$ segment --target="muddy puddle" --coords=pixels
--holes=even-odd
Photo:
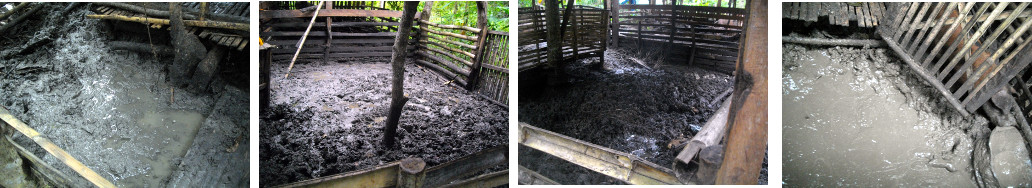
[[[784,46],[782,87],[783,101],[783,149],[784,175],[783,186],[933,187],[975,187],[971,163],[972,140],[963,130],[973,124],[959,118],[933,90],[913,73],[888,49],[829,48],[805,47],[789,44]],[[1009,165],[996,171],[1004,186],[1027,186],[1027,177],[1032,177],[1024,149],[1019,145],[1021,138],[1015,130],[1012,134],[992,134],[993,138],[1012,141],[1005,146],[998,142],[1000,151],[994,150],[994,166]]]
[[[106,44],[110,41],[147,41],[134,35],[115,35],[108,25],[96,19],[86,19],[85,15],[94,13],[88,10],[89,5],[82,5],[67,15],[49,14],[35,18],[39,24],[20,29],[9,36],[10,40],[0,41],[0,46],[5,46],[0,55],[9,58],[0,61],[0,96],[0,104],[9,109],[14,115],[103,177],[120,187],[164,187],[192,146],[195,137],[215,105],[220,95],[211,93],[191,93],[172,85],[166,75],[166,66],[172,62],[171,58],[156,58],[148,54],[109,49]],[[15,141],[69,177],[75,185],[91,185],[27,138],[16,133]],[[47,8],[59,10],[65,7],[66,3],[52,3]],[[52,40],[49,44],[33,47],[26,45],[43,40]],[[212,164],[184,164],[187,166]],[[209,144],[226,144],[213,141]]]

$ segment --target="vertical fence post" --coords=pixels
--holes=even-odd
[[[415,50],[418,51],[422,48],[429,48],[429,44],[421,44],[420,41],[425,40],[428,42],[430,41],[429,32],[429,25],[425,23],[419,23],[420,29],[416,39],[416,46]],[[423,1],[423,12],[420,14],[419,19],[428,23],[430,22],[431,13],[433,5],[433,1]],[[421,59],[427,60],[425,56]],[[431,60],[427,62],[432,62]],[[414,53],[417,54],[419,53]]]
[[[486,14],[486,2],[482,1],[477,1],[478,19],[477,27],[480,29],[480,33],[478,35],[478,40],[476,46],[477,48],[475,53],[474,62],[468,77],[468,81],[466,87],[467,91],[473,91],[478,83],[480,79],[480,71],[482,64],[485,59],[485,54],[487,47],[486,43],[487,39],[487,34],[489,30],[488,26],[488,22]]]
[[[326,38],[324,50],[324,62],[329,62],[330,55],[333,37],[331,30],[332,30],[332,17],[326,17]],[[324,8],[327,9],[332,9],[333,7],[333,3],[331,2],[329,3],[324,3],[326,7]]]
[[[579,40],[582,36],[579,35],[579,28],[580,20],[578,19],[582,19],[583,12],[583,9],[575,9],[571,6],[570,10],[572,11],[568,14],[573,14],[574,18],[572,18],[570,26],[572,29],[571,37],[573,38],[573,59],[575,59],[579,58],[579,50],[580,40]]]
[[[401,161],[400,165],[400,169],[398,177],[398,188],[421,188],[424,186],[425,174],[424,170],[426,165],[424,161],[420,159],[416,158],[406,158]]]
[[[614,48],[619,46],[619,31],[620,27],[619,22],[619,0],[613,0],[609,1],[612,3],[611,9],[611,15],[612,19],[611,30],[612,43],[611,44]]]

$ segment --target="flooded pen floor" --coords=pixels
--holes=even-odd
[[[156,58],[152,55],[108,48],[111,41],[144,41],[148,40],[114,33],[103,21],[84,18],[91,13],[84,5],[67,15],[48,14],[39,18],[39,23],[9,33],[9,40],[1,41],[0,66],[0,105],[10,110],[14,116],[39,132],[99,175],[120,187],[162,187],[194,174],[207,174],[226,171],[236,172],[232,176],[245,176],[247,172],[247,92],[238,85],[227,85],[224,79],[234,79],[227,76],[216,78],[224,84],[211,84],[214,92],[192,93],[171,83],[166,77],[166,66],[172,62],[172,57]],[[17,143],[66,175],[76,186],[92,185],[53,156],[19,133],[11,136]],[[246,180],[235,178],[214,180],[222,186],[247,186]],[[48,3],[46,9],[60,10],[68,4]],[[208,175],[219,179],[224,176]],[[226,150],[235,146],[240,149]],[[221,137],[241,138],[235,140]],[[200,135],[218,135],[213,137]]]
[[[783,152],[784,176],[783,185],[808,187],[821,186],[904,187],[976,187],[971,164],[972,140],[965,131],[981,119],[967,120],[953,111],[935,90],[917,77],[891,50],[838,47],[808,47],[784,44],[782,85],[783,97]],[[1032,176],[1032,169],[1020,135],[1012,128],[996,128],[992,135],[991,142],[993,167],[1003,186],[1029,186]]]

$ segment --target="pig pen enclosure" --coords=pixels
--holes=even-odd
[[[119,3],[109,2],[87,3],[0,3],[0,60],[0,107],[1,130],[5,136],[0,141],[0,187],[164,187],[168,185],[195,187],[244,187],[248,185],[248,68],[247,35],[249,3]]]
[[[785,28],[783,39],[784,166],[784,186],[902,186],[1026,187],[1032,185],[1032,161],[1029,153],[1032,130],[1029,126],[1029,72],[1027,66],[1032,61],[1029,46],[1032,22],[1027,20],[1029,3],[958,3],[921,2],[917,3],[785,3],[783,19],[787,25],[801,25],[805,27]]]
[[[716,5],[700,5],[671,1],[634,2],[630,1],[545,1],[544,6],[535,1],[521,1],[519,12],[519,67],[520,75],[519,122],[519,179],[521,184],[714,184],[716,179],[726,140],[764,138],[766,134],[724,138],[729,115],[749,110],[730,111],[732,92],[747,96],[749,90],[732,89],[736,83],[735,64],[740,62],[740,51],[750,45],[743,44],[748,13],[745,2],[723,2]],[[754,165],[737,177],[752,177],[725,181],[720,183],[766,184],[766,177],[761,177],[761,162],[765,170],[765,142],[748,151],[759,152],[758,158],[724,163],[726,167],[741,165]],[[754,16],[760,16],[754,24],[765,25],[765,11]],[[739,127],[766,126],[764,122],[755,124],[742,123]],[[765,73],[765,63],[753,62],[752,66],[762,65]],[[765,107],[752,113],[766,113]],[[697,155],[713,154],[701,160]],[[737,152],[743,148],[726,148]],[[763,46],[755,42],[751,47]]]
[[[477,185],[491,187],[507,184],[508,92],[507,19],[507,2],[369,2],[326,1],[322,2],[261,2],[260,34],[266,45],[261,46],[260,145],[261,185],[266,186],[289,187],[303,186],[426,187]],[[403,98],[395,134],[389,129],[395,92],[399,85],[398,76],[403,76]],[[386,139],[396,140],[393,146]],[[398,63],[398,57],[408,59]]]

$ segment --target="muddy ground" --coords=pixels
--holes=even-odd
[[[679,151],[667,146],[674,140],[691,138],[719,106],[716,97],[731,87],[734,79],[729,75],[694,67],[643,62],[621,52],[610,50],[606,52],[606,63],[599,69],[593,68],[592,63],[598,62],[598,58],[584,59],[564,66],[558,84],[550,85],[542,78],[547,78],[547,70],[535,69],[520,73],[519,120],[551,131],[634,155],[661,166],[669,167]],[[623,183],[602,175],[566,162],[530,148],[519,147],[520,160],[519,164],[564,184],[618,184]]]
[[[980,117],[964,118],[952,109],[941,95],[917,75],[888,48],[826,47],[784,44],[782,81],[784,133],[784,175],[783,186],[929,187],[976,187],[971,162],[972,140],[968,133],[973,125],[985,124],[986,120]],[[1032,172],[1027,153],[1021,145],[1022,139],[1013,128],[996,128],[990,141],[994,169],[1003,186],[1028,187]],[[834,37],[821,30],[805,34],[819,38]],[[867,38],[857,34],[846,38]]]
[[[272,63],[271,109],[260,117],[260,145],[261,185],[271,186],[367,168],[411,157],[422,158],[430,167],[489,148],[507,144],[508,139],[508,116],[507,109],[453,85],[429,69],[418,67],[410,63],[406,65],[405,84],[405,94],[411,98],[404,107],[399,126],[399,147],[385,151],[381,143],[384,126],[390,101],[391,68],[386,58],[363,58],[343,60],[329,63],[320,62],[295,64],[289,78],[283,78],[288,66],[286,62]]]
[[[139,35],[115,31],[108,22],[84,18],[89,12],[89,5],[82,5],[67,14],[43,14],[29,19],[27,23],[8,31],[0,42],[0,74],[0,105],[10,110],[14,116],[32,127],[103,177],[122,187],[160,187],[178,178],[171,176],[191,168],[201,171],[214,166],[229,169],[215,178],[234,177],[216,180],[226,186],[246,186],[247,160],[247,99],[247,93],[245,84],[229,85],[225,83],[245,83],[246,68],[227,67],[212,88],[214,93],[190,93],[170,83],[165,73],[172,59],[107,48],[108,41],[148,42],[147,38]],[[24,136],[16,135],[16,141],[68,176],[80,186],[91,185]],[[180,163],[189,153],[206,153],[219,147],[222,154],[195,157],[221,156],[211,160],[201,160],[197,163]],[[59,12],[68,3],[47,3],[42,12]],[[213,134],[203,142],[194,142],[195,135]],[[246,65],[248,60],[245,55],[232,61],[239,65]],[[236,144],[244,146],[230,153],[224,149]],[[210,121],[213,119],[235,119],[232,121]],[[212,130],[212,133],[199,133],[198,130]],[[189,150],[202,146],[210,149]],[[220,138],[243,138],[238,140]]]

